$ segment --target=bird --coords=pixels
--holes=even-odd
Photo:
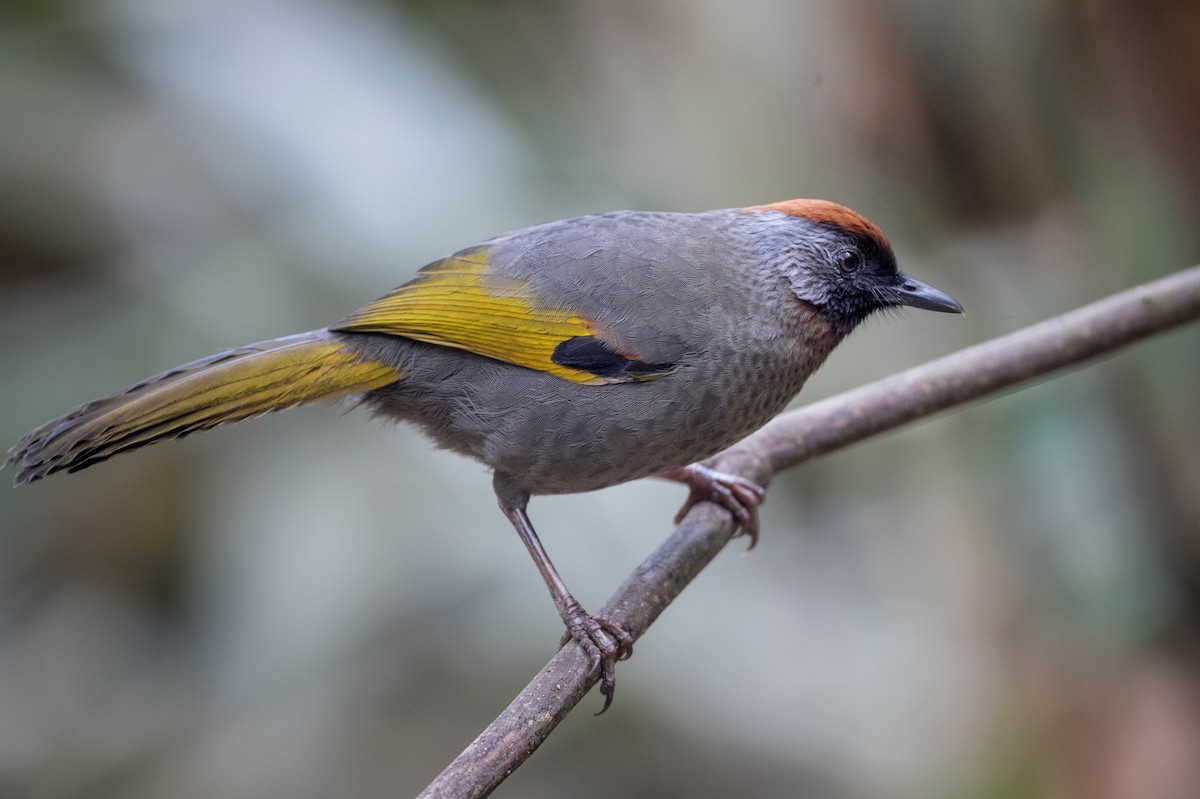
[[[712,502],[728,510],[739,534],[755,542],[764,488],[745,478],[716,471],[702,462],[761,427],[787,405],[840,341],[869,316],[899,306],[961,314],[964,308],[948,295],[899,271],[890,242],[876,225],[843,205],[828,200],[797,199],[763,205],[690,213],[622,211],[575,217],[509,232],[432,262],[397,288],[326,328],[236,348],[174,368],[89,403],[35,429],[14,445],[3,465],[16,467],[16,486],[62,471],[74,472],[131,449],[319,400],[349,399],[383,417],[414,423],[438,446],[472,457],[491,469],[496,500],[536,563],[566,630],[562,640],[579,643],[599,681],[606,711],[614,698],[616,663],[632,655],[632,637],[616,623],[587,612],[571,594],[538,538],[526,509],[531,496],[585,492],[651,476],[683,483],[690,492],[675,521],[699,502]]]

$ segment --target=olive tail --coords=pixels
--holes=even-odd
[[[399,380],[403,375],[394,367],[356,355],[340,338],[321,330],[233,349],[159,374],[107,397],[89,403],[34,430],[13,447],[4,465],[17,465],[16,485],[26,484],[61,470],[76,471],[128,450],[289,407],[368,391]]]

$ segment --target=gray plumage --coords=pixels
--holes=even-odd
[[[347,334],[354,348],[408,372],[407,379],[365,395],[368,404],[382,414],[418,423],[438,444],[470,456],[511,475],[533,494],[586,492],[702,460],[740,439],[781,411],[842,336],[793,293],[782,272],[789,264],[764,262],[756,251],[752,219],[737,211],[700,214],[618,213],[542,225],[497,239],[490,243],[489,262],[498,277],[525,283],[544,304],[572,308],[604,330],[619,331],[618,348],[647,360],[674,364],[669,373],[650,381],[591,386],[456,350],[377,334]]]
[[[898,305],[961,313],[951,298],[900,273],[887,241],[874,225],[843,206],[819,200],[794,200],[767,206],[692,214],[621,212],[559,221],[510,233],[431,265],[386,297],[328,328],[233,350],[162,373],[43,425],[16,444],[6,464],[16,464],[18,485],[61,470],[78,470],[125,450],[298,404],[354,395],[380,415],[416,423],[439,445],[475,458],[494,469],[497,499],[542,573],[566,629],[600,671],[606,709],[613,696],[615,662],[631,654],[631,636],[608,620],[587,614],[569,593],[538,540],[524,510],[530,495],[588,491],[653,474],[685,483],[692,490],[681,514],[698,501],[716,501],[754,541],[762,489],[743,479],[714,472],[697,464],[761,426],[784,407],[842,338],[873,311]]]

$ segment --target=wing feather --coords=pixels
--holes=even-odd
[[[334,331],[369,332],[401,336],[433,344],[455,348],[540,371],[582,384],[599,384],[654,379],[669,370],[673,364],[647,364],[634,354],[613,352],[613,358],[627,360],[630,369],[624,369],[611,358],[593,371],[577,359],[564,357],[564,342],[598,337],[598,330],[587,320],[568,307],[550,307],[536,299],[523,281],[498,276],[488,265],[489,248],[485,245],[439,260],[422,269],[415,278],[331,327]]]

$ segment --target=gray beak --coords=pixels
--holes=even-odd
[[[960,304],[948,295],[933,287],[911,278],[905,277],[899,285],[892,287],[895,299],[898,304],[920,309],[939,312],[963,314],[964,310]]]

